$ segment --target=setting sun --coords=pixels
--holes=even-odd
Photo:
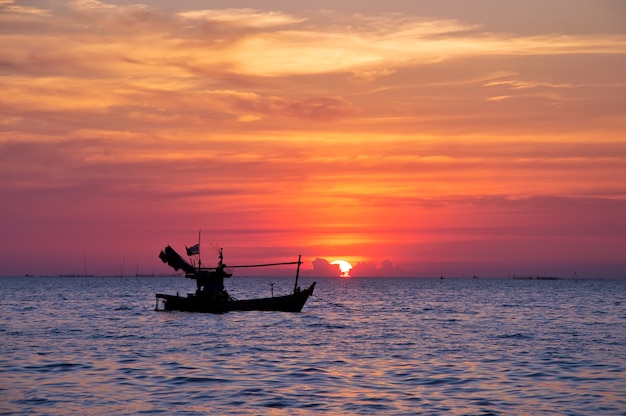
[[[350,270],[352,269],[352,265],[348,262],[344,260],[336,260],[332,262],[331,263],[331,264],[336,265],[338,265],[341,272],[341,276],[349,276]]]

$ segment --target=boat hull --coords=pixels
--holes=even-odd
[[[204,297],[198,297],[194,295],[183,297],[177,295],[157,294],[155,298],[163,300],[163,309],[158,309],[158,302],[156,310],[213,313],[223,313],[231,311],[253,311],[251,310],[266,311],[300,312],[308,299],[314,290],[315,282],[308,288],[289,295],[255,299],[239,300],[214,300]]]

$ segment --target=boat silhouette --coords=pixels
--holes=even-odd
[[[190,264],[169,245],[159,253],[160,259],[176,271],[181,270],[185,272],[185,277],[196,280],[197,290],[185,296],[156,293],[156,311],[175,311],[217,313],[223,313],[231,311],[267,311],[300,312],[314,289],[316,283],[314,281],[306,290],[301,290],[298,284],[299,271],[302,263],[300,255],[297,261],[291,262],[230,266],[228,268],[260,267],[284,265],[297,265],[296,276],[293,293],[287,295],[264,298],[237,300],[224,289],[224,278],[229,278],[233,274],[226,271],[227,267],[223,262],[223,250],[219,248],[219,261],[216,267],[203,267],[199,258],[197,266]],[[199,255],[199,243],[187,249],[188,256]]]

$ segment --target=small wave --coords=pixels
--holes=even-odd
[[[532,339],[532,337],[521,333],[518,333],[514,334],[506,334],[498,335],[497,338],[504,339]]]
[[[184,385],[192,383],[195,384],[206,384],[227,383],[230,381],[225,379],[212,377],[191,377],[179,376],[173,378],[169,380],[169,383],[177,385]]]
[[[415,385],[431,386],[449,384],[454,384],[454,385],[467,383],[469,381],[455,377],[441,377],[437,378],[427,377],[408,377],[403,380],[403,382],[408,384]]]
[[[282,399],[273,399],[263,404],[265,407],[281,409],[283,408],[292,407],[291,403],[289,401]]]
[[[336,329],[344,329],[349,328],[347,325],[336,323],[331,324],[327,323],[315,323],[307,325],[310,327],[313,328]]]
[[[356,403],[348,403],[343,406],[344,411],[348,412],[363,413],[389,412],[397,409],[393,406],[388,405],[381,403],[362,403],[364,404]]]
[[[309,368],[300,369],[299,371],[304,373],[308,373],[317,372],[322,373],[326,371],[318,368],[312,367],[307,367]]]
[[[237,395],[250,396],[254,396],[261,395],[264,391],[263,389],[259,388],[246,388],[237,393],[239,394]]]
[[[43,372],[51,372],[72,371],[91,368],[91,366],[85,364],[69,363],[49,363],[51,364],[37,365],[25,366],[24,368],[28,370],[33,370]]]
[[[46,398],[38,397],[32,397],[34,398],[29,398],[17,400],[18,405],[19,404],[32,405],[40,406],[53,405],[58,403],[62,403],[65,401],[61,400],[55,400]]]

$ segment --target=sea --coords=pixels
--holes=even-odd
[[[15,415],[422,415],[626,415],[626,280],[579,280],[412,278],[318,278],[314,295],[299,313],[267,312],[232,312],[221,315],[155,311],[155,293],[185,294],[194,290],[194,282],[182,277],[1,277],[0,282],[0,415]],[[234,277],[225,281],[230,294],[240,299],[285,294],[293,290],[292,278]],[[314,279],[301,277],[300,286],[307,287]]]

